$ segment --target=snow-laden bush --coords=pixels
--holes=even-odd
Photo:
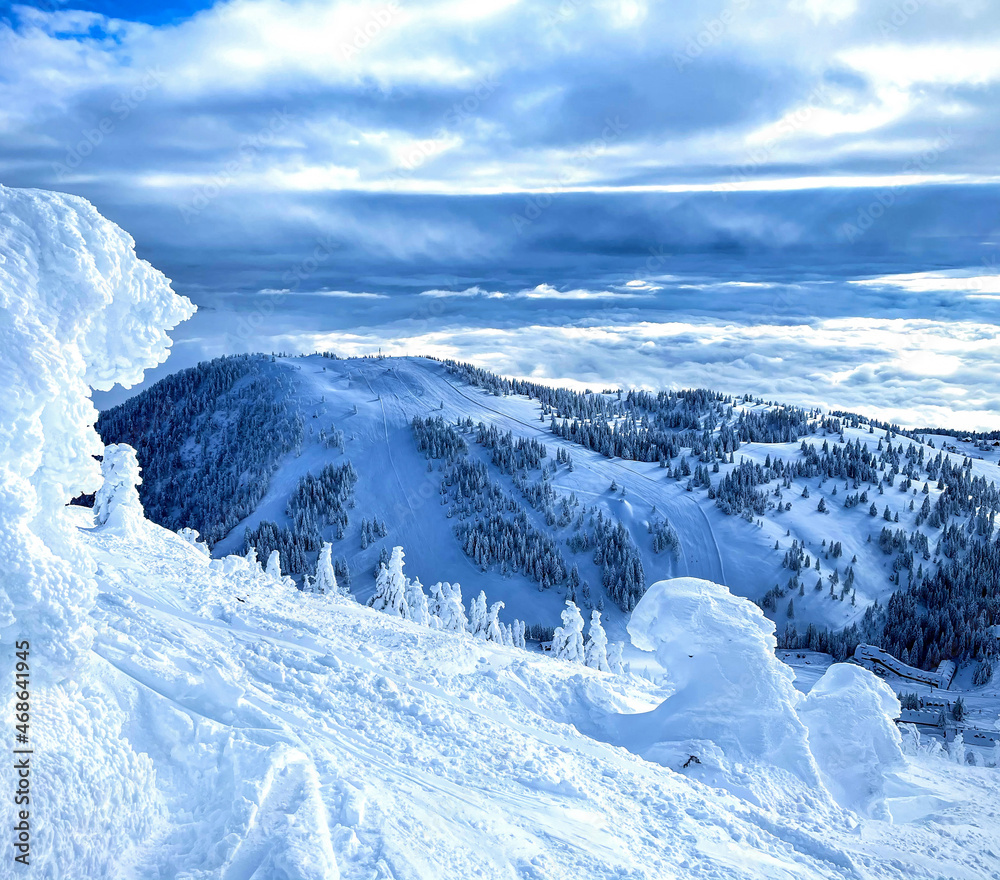
[[[797,712],[808,729],[810,749],[818,765],[825,785],[840,805],[875,818],[890,819],[884,803],[884,773],[903,763],[902,739],[894,721],[900,714],[900,703],[891,687],[869,671],[853,664],[839,663],[832,665],[812,688]]]

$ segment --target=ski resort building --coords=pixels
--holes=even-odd
[[[876,646],[861,644],[856,648],[853,659],[856,663],[880,675],[884,676],[887,671],[899,677],[937,688],[948,688],[956,672],[955,664],[951,661],[943,661],[933,673],[913,667],[903,663],[895,657]]]

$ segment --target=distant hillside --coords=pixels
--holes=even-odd
[[[859,639],[877,642],[913,664],[932,666],[942,657],[985,656],[997,649],[988,629],[1000,621],[995,513],[1000,508],[994,452],[979,437],[961,440],[902,430],[852,414],[828,414],[705,390],[576,392],[501,377],[469,365],[420,359],[337,359],[328,355],[288,358],[259,355],[222,358],[169,377],[102,417],[97,426],[105,441],[135,445],[144,471],[142,497],[150,518],[171,528],[195,527],[221,555],[254,546],[261,558],[277,548],[287,573],[311,574],[321,541],[332,540],[339,573],[362,599],[371,593],[375,568],[396,543],[405,547],[409,567],[426,582],[451,579],[505,601],[509,616],[552,626],[566,597],[605,610],[615,636],[651,581],[686,574],[715,580],[756,601],[776,620],[784,644],[847,653]]]

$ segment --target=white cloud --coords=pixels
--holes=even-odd
[[[874,278],[855,280],[850,283],[865,287],[877,287],[896,288],[911,292],[921,293],[930,292],[947,292],[966,293],[983,299],[989,294],[1000,294],[1000,271],[989,274],[974,274],[976,270],[954,271],[945,272],[930,272],[910,273],[880,276]]]

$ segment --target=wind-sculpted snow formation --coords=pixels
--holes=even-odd
[[[133,239],[80,198],[34,190],[17,190],[0,186],[0,306],[4,313],[0,333],[2,395],[0,401],[0,534],[7,558],[0,595],[0,638],[31,638],[33,651],[46,654],[45,670],[53,674],[87,645],[87,629],[82,623],[94,596],[94,584],[85,559],[77,558],[62,509],[77,494],[95,491],[102,482],[96,456],[104,449],[93,427],[98,415],[90,400],[90,390],[137,383],[145,370],[165,360],[171,342],[166,331],[195,312],[192,303],[172,292],[168,279],[135,255]]]
[[[646,756],[675,767],[693,755],[709,770],[730,760],[773,765],[812,787],[818,787],[818,770],[809,749],[807,731],[795,711],[803,696],[793,687],[794,673],[775,657],[774,626],[753,603],[732,595],[725,586],[694,578],[679,578],[652,584],[634,611],[627,629],[635,647],[652,652],[666,672],[674,693],[654,711],[623,723],[623,736],[637,736]]]
[[[0,579],[0,668],[4,706],[12,690],[13,642],[29,643],[32,692],[32,745],[40,755],[33,777],[33,808],[47,820],[36,824],[35,851],[51,853],[50,867],[36,876],[60,876],[57,865],[72,863],[78,870],[73,876],[100,877],[135,837],[149,832],[158,812],[150,760],[120,738],[128,714],[108,699],[100,676],[88,676],[93,631],[89,620],[98,592],[94,563],[80,542],[65,509],[72,497],[101,487],[101,471],[96,458],[104,448],[92,426],[98,415],[90,400],[90,389],[138,382],[144,370],[164,360],[171,342],[166,331],[194,312],[191,302],[173,293],[167,278],[135,255],[133,239],[80,198],[32,190],[0,188],[0,542],[5,554]],[[4,827],[9,827],[12,798],[4,797]],[[5,871],[13,856],[3,852]]]
[[[732,595],[726,587],[694,578],[680,578],[653,584],[634,611],[628,629],[634,646],[653,653],[666,671],[672,693],[657,709],[645,714],[614,719],[619,742],[647,757],[731,789],[744,787],[758,797],[807,789],[818,795],[826,790],[841,807],[880,819],[890,819],[884,800],[886,776],[900,769],[903,759],[901,738],[893,719],[899,718],[900,703],[889,686],[867,670],[848,664],[833,664],[805,697],[793,687],[793,671],[775,657],[774,626],[753,603]],[[757,783],[741,769],[740,764],[770,767]],[[789,786],[788,792],[767,789],[764,780]]]
[[[819,766],[824,783],[842,806],[881,819],[890,818],[884,803],[885,774],[899,769],[903,762],[901,736],[893,720],[900,715],[900,703],[891,687],[868,670],[851,664],[833,664],[812,688],[799,709],[799,714],[808,729],[811,750]]]

